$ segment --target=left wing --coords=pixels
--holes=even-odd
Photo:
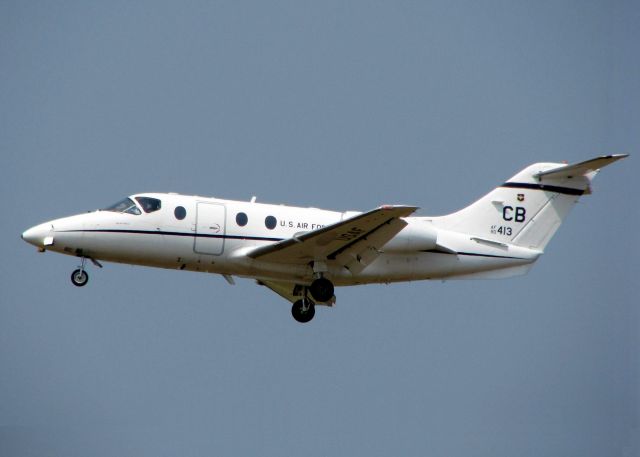
[[[304,287],[291,283],[275,281],[269,281],[257,280],[257,284],[268,288],[290,302],[294,303],[304,297]],[[316,305],[325,305],[330,307],[334,305],[336,300],[334,295],[331,300],[323,303],[316,302]]]
[[[304,264],[315,261],[335,260],[352,271],[365,268],[370,260],[378,255],[379,249],[404,228],[408,224],[400,218],[411,215],[417,208],[412,206],[393,206],[389,205],[380,207],[319,229],[272,244],[254,249],[247,254],[249,257],[270,262]]]
[[[264,286],[270,289],[285,299],[293,303],[302,297],[302,292],[298,290],[295,284],[283,282],[270,281],[266,281],[258,280],[257,284]]]

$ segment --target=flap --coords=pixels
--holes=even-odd
[[[405,227],[407,223],[398,218],[410,216],[418,207],[406,206],[393,206],[389,205],[377,208],[325,227],[269,245],[260,247],[250,251],[247,255],[252,258],[271,262],[304,264],[313,261],[332,260],[349,253],[369,248],[378,249]],[[366,245],[360,242],[367,239]]]

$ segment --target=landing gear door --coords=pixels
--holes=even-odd
[[[222,204],[198,202],[196,214],[196,234],[194,246],[194,251],[201,254],[221,255],[224,252],[225,218],[226,207]]]

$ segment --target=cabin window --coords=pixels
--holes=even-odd
[[[136,197],[136,199],[142,208],[146,213],[150,213],[156,211],[158,211],[161,207],[161,201],[158,199],[147,197]]]
[[[186,216],[186,210],[185,208],[181,206],[177,206],[174,211],[174,216],[179,220],[183,220]]]
[[[126,198],[110,206],[103,209],[105,211],[110,211],[120,213],[125,213],[137,215],[140,215],[141,213],[140,209],[136,206],[135,202],[129,198]]]
[[[243,212],[239,212],[236,216],[236,222],[238,226],[245,226],[248,222],[248,216]]]
[[[265,218],[265,226],[269,229],[271,230],[275,228],[277,224],[277,221],[275,217],[270,215]]]

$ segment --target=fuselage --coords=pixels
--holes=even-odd
[[[253,249],[297,236],[349,218],[360,213],[353,211],[334,211],[166,193],[145,193],[134,195],[109,208],[54,220],[35,226],[23,233],[23,239],[41,249],[94,260],[253,278],[260,280],[274,280],[306,285],[314,279],[311,265],[266,262],[246,256]],[[366,268],[356,273],[332,262],[327,262],[327,274],[337,286],[473,276],[492,271],[503,271],[505,276],[524,273],[530,264],[538,258],[540,251],[501,243],[484,242],[468,235],[438,227],[438,218],[420,217],[406,217],[407,226],[383,247],[375,259]]]

